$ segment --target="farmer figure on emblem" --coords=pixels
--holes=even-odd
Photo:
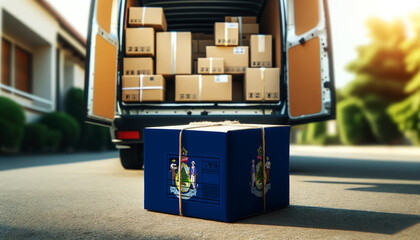
[[[191,182],[193,186],[193,189],[196,189],[197,185],[196,187],[196,176],[198,175],[197,170],[197,168],[195,166],[195,161],[192,161],[191,163],[192,165],[190,170],[190,174]]]
[[[170,170],[172,173],[172,186],[175,186],[175,178],[176,180],[177,170],[178,168],[176,164],[176,160],[174,159],[173,158],[172,163],[170,166]]]
[[[253,158],[251,168],[251,172],[252,181],[251,183],[253,188],[255,184],[256,170],[255,161]]]

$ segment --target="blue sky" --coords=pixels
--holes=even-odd
[[[340,88],[344,87],[355,75],[346,71],[345,66],[351,61],[357,58],[356,47],[369,41],[365,24],[366,19],[371,16],[377,16],[386,20],[391,20],[397,17],[405,16],[408,19],[409,13],[420,12],[420,0],[402,0],[398,1],[392,0],[329,0],[331,20],[332,24],[332,34],[334,57],[334,67],[336,86]],[[90,4],[90,0],[46,0],[52,4],[85,38],[87,33],[87,26]]]

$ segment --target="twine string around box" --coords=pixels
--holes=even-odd
[[[266,212],[266,199],[265,192],[266,194],[265,188],[266,190],[265,175],[265,128],[261,126],[257,125],[249,124],[241,124],[237,121],[225,121],[223,122],[193,122],[188,125],[180,130],[179,137],[179,145],[178,164],[179,168],[178,173],[179,199],[179,215],[183,217],[182,204],[182,187],[181,183],[182,155],[182,138],[184,130],[189,130],[199,128],[207,127],[228,126],[237,126],[246,127],[259,128],[261,129],[262,147],[262,164],[263,172],[262,170],[263,194],[263,211]]]

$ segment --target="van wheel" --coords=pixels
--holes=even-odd
[[[138,144],[136,145],[131,145],[130,148],[124,149],[119,149],[119,153],[122,166],[126,169],[142,169],[143,165],[143,144]]]

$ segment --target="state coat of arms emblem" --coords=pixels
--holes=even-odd
[[[198,186],[197,181],[197,177],[198,173],[195,161],[191,161],[189,164],[189,159],[187,155],[188,151],[184,148],[182,148],[181,157],[181,167],[178,166],[179,162],[178,159],[172,159],[170,166],[170,171],[172,174],[172,184],[170,187],[170,192],[177,196],[179,199],[179,190],[181,193],[182,199],[189,199],[192,197],[197,195],[197,190]],[[178,171],[182,171],[180,175]],[[179,177],[181,177],[181,181],[179,181]]]
[[[265,183],[265,193],[267,193],[271,188],[271,184],[269,179],[270,175],[271,166],[271,162],[268,156],[264,159],[263,158],[262,150],[262,146],[260,146],[257,151],[256,161],[255,159],[251,159],[251,168],[250,173],[251,177],[251,181],[250,185],[251,189],[251,194],[252,194],[258,197],[263,197],[263,193],[264,185]],[[263,174],[263,171],[265,171],[265,174]],[[264,162],[265,160],[264,165],[263,164],[263,160]],[[263,178],[264,175],[264,180]]]

